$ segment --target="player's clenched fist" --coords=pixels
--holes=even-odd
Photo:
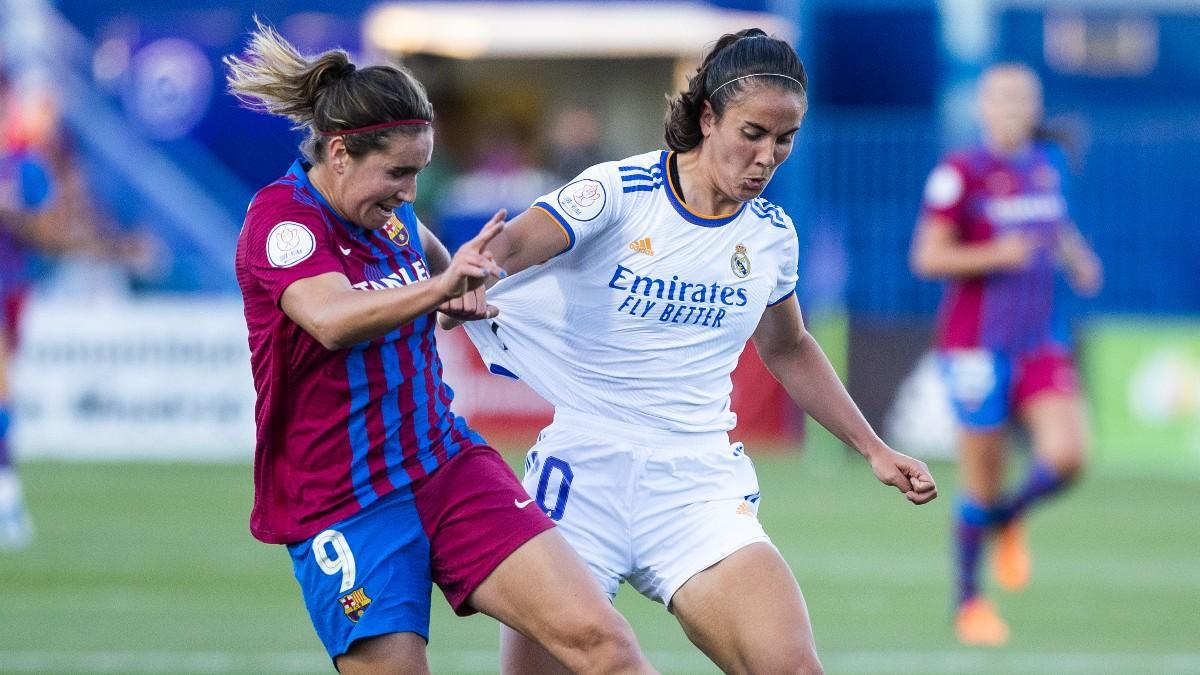
[[[936,498],[937,494],[936,484],[926,464],[923,462],[886,447],[868,458],[873,471],[882,483],[893,486],[905,494],[909,501],[915,504],[924,504]]]

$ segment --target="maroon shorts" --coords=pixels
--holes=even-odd
[[[529,508],[529,498],[518,479],[496,450],[486,446],[474,446],[461,452],[428,476],[411,485],[417,510],[430,545],[431,575],[457,614],[464,617],[478,611],[466,603],[470,594],[515,550],[538,534],[553,527],[554,523],[537,508]]]
[[[3,312],[0,318],[0,323],[7,346],[10,351],[15,351],[18,345],[20,330],[20,321],[28,296],[28,288],[23,286],[11,289],[2,294]]]
[[[1080,390],[1079,381],[1075,364],[1069,352],[1063,349],[1050,347],[1039,350],[1026,356],[1018,361],[1013,393],[1017,408],[1022,408],[1035,397],[1046,392],[1072,396],[1078,395]]]

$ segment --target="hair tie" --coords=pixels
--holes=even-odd
[[[714,97],[720,89],[734,82],[751,77],[762,76],[772,76],[785,78],[794,82],[804,90],[805,88],[802,82],[791,76],[779,73],[753,73],[730,79],[713,90],[709,97],[710,98]]]

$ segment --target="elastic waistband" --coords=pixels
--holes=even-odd
[[[579,430],[602,436],[616,436],[633,443],[641,445],[651,445],[660,450],[671,449],[698,450],[709,447],[729,445],[729,434],[723,431],[686,432],[650,427],[625,421],[615,420],[575,410],[556,408],[552,425],[571,430]]]

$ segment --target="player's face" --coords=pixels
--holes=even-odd
[[[795,137],[807,108],[807,101],[801,94],[770,85],[758,85],[745,88],[739,97],[729,104],[719,119],[707,104],[701,119],[701,129],[704,136],[704,152],[720,192],[737,202],[746,202],[760,195],[777,169],[787,158],[792,150]]]
[[[979,88],[979,113],[984,133],[995,144],[1005,148],[1017,148],[1030,140],[1042,114],[1042,95],[1040,83],[1034,74],[1022,68],[998,68],[985,74]]]
[[[343,163],[343,170],[339,176],[340,196],[338,202],[343,215],[354,222],[368,229],[380,229],[385,225],[393,210],[405,202],[414,202],[417,191],[417,174],[429,164],[433,149],[433,131],[427,128],[415,134],[397,133],[392,135],[385,149],[356,158],[345,156],[340,158]],[[332,161],[340,159],[336,155]]]

